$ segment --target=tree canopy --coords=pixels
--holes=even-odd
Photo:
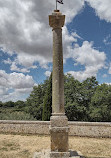
[[[99,85],[98,82],[95,77],[88,78],[82,82],[80,82],[73,77],[69,74],[64,76],[64,92],[65,108],[66,114],[69,120],[72,121],[93,121],[106,122],[110,122],[111,120],[111,85],[105,84],[106,83]],[[51,113],[52,109],[52,73],[51,76],[44,81],[45,82],[38,85],[39,86],[34,86],[32,91],[30,95],[25,102],[21,101],[14,102],[10,101],[5,103],[0,102],[0,119],[17,119],[24,120],[22,119],[33,120],[42,120],[46,121],[50,120]]]

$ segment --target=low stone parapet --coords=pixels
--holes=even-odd
[[[104,137],[109,138],[107,137],[111,138],[111,123],[103,122],[105,123],[101,122],[69,122],[70,134],[72,136],[91,137]]]
[[[24,134],[34,134],[45,135],[49,135],[49,128],[50,122],[48,121],[18,121],[4,120],[0,120],[0,133],[7,133]],[[105,123],[99,122],[77,122],[69,121],[68,124],[70,129],[69,134],[70,136],[93,137],[102,137],[111,138],[111,123],[103,122]]]
[[[50,122],[48,121],[16,121],[4,120],[0,120],[0,132],[3,133],[15,133],[30,134],[36,134],[49,135],[49,126]]]

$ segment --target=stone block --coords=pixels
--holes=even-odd
[[[50,27],[56,28],[60,28],[64,26],[65,19],[65,15],[61,15],[63,14],[58,11],[60,10],[55,10],[53,14],[51,15],[49,15],[49,23]]]
[[[69,152],[51,152],[50,154],[50,158],[69,158],[70,154]]]
[[[68,120],[66,116],[64,115],[66,114],[53,114],[50,119],[51,127],[67,127],[68,125]]]
[[[66,127],[61,128],[63,127],[61,127],[57,128],[56,126],[55,128],[51,128],[50,130],[51,138],[51,151],[66,152],[68,151],[68,128]]]

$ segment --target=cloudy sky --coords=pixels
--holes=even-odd
[[[14,101],[19,100],[25,100],[28,96],[32,90],[33,86],[43,82],[50,74],[52,70],[52,30],[49,26],[48,15],[52,13],[55,8],[55,0],[0,0],[0,100],[4,102],[10,100]],[[63,29],[64,65],[64,73],[68,73],[72,74],[75,78],[81,81],[85,80],[88,77],[95,76],[99,82],[99,84],[104,83],[111,84],[111,0],[64,0],[64,5],[58,4],[58,9],[60,9],[62,13],[66,15],[66,20],[65,25]]]

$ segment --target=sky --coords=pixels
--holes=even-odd
[[[55,7],[55,0],[9,0],[0,0],[0,101],[5,102],[10,100],[13,101],[21,100],[25,101],[30,94],[34,86],[44,82],[45,79],[50,76],[52,69],[52,28],[50,28],[49,23],[48,15],[51,15]],[[100,85],[103,83],[111,84],[111,0],[63,0],[64,4],[58,4],[58,9],[63,13],[61,14],[66,15],[65,25],[63,28],[63,43],[64,65],[64,74],[70,73],[73,77],[81,82],[87,78],[93,76],[95,76]]]

